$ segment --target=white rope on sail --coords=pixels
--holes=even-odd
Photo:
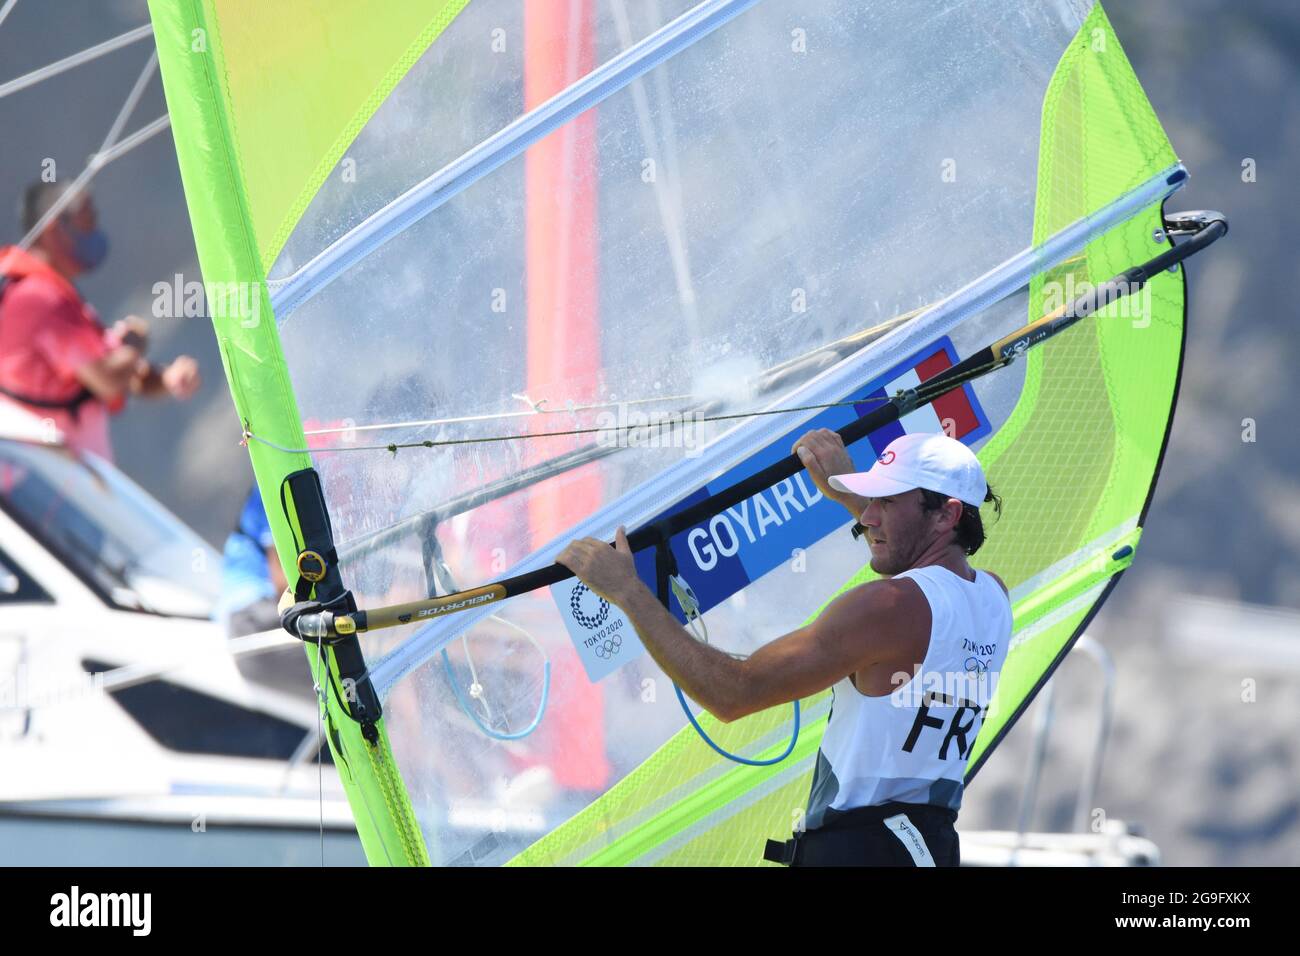
[[[689,400],[694,396],[686,394],[618,401],[614,400],[576,405],[571,402],[560,408],[545,408],[546,398],[535,402],[523,395],[511,396],[527,403],[531,407],[526,410],[387,423],[333,427],[307,430],[303,434],[310,436],[445,425],[504,420],[546,414],[571,414],[590,410],[616,408],[623,406]]]
[[[284,446],[244,428],[242,434],[243,444],[252,441],[281,452],[291,454],[313,454],[333,452],[382,451],[393,453],[404,448],[437,448],[464,445],[522,441],[590,434],[610,436],[619,432],[651,433],[672,432],[676,429],[707,422],[733,421],[756,417],[803,413],[840,407],[852,407],[884,399],[859,398],[850,400],[718,414],[706,415],[691,409],[678,409],[658,421],[654,420],[621,425],[606,424],[548,432],[507,434],[446,439],[431,439],[375,445],[353,445],[313,448],[309,447],[297,448]]]

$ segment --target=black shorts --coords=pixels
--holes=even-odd
[[[794,866],[959,866],[959,835],[955,831],[956,811],[938,806],[900,803],[887,804],[854,809],[836,816],[821,827],[799,834],[785,844],[769,841],[765,859]]]

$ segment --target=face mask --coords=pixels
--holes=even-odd
[[[73,243],[72,256],[87,271],[92,271],[102,264],[108,253],[108,239],[105,233],[99,229],[83,231],[65,223],[65,229]]]

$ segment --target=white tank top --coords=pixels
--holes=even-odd
[[[808,806],[806,826],[814,829],[852,808],[895,802],[935,805],[955,810],[960,806],[966,761],[984,718],[1010,643],[1012,620],[1009,598],[991,575],[978,570],[973,583],[938,565],[908,570],[895,577],[913,579],[929,602],[932,617],[930,640],[920,671],[892,693],[878,698],[862,695],[847,677],[834,685],[831,715],[819,750]]]

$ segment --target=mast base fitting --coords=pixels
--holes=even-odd
[[[327,606],[318,601],[302,601],[282,610],[280,619],[282,628],[291,635],[306,642],[333,644],[356,635],[356,622],[350,614],[337,614]]]

